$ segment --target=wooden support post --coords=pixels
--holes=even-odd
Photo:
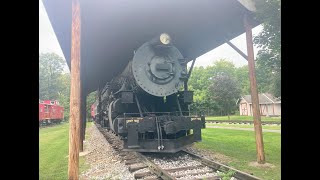
[[[70,118],[69,122],[70,126],[69,131],[69,148],[68,171],[68,180],[79,180],[79,153],[80,131],[80,86],[80,31],[81,27],[80,20],[80,5],[78,0],[72,0],[72,23],[71,46],[71,78],[70,101]]]
[[[255,72],[255,67],[254,58],[253,47],[252,32],[252,28],[246,15],[244,17],[244,24],[246,33],[247,51],[248,57],[249,75],[251,92],[252,106],[254,121],[255,136],[256,140],[257,159],[258,163],[262,164],[265,163],[264,147],[263,140],[261,121],[259,106],[258,92],[257,88]]]

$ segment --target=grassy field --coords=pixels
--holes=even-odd
[[[58,180],[63,179],[67,179],[68,171],[68,162],[69,130],[69,123],[62,123],[62,124],[47,128],[43,128],[39,130],[39,174],[40,180],[45,179],[43,180],[50,179],[56,179]],[[81,172],[87,169],[88,165],[84,164],[84,157],[80,157],[79,170]],[[87,123],[87,128],[93,124],[91,123]]]
[[[253,116],[230,116],[230,120],[253,120]],[[228,116],[208,116],[207,118],[206,116],[206,120],[228,120]],[[261,120],[264,121],[277,121],[281,122],[281,117],[269,117],[261,116]]]
[[[243,128],[253,128],[254,126],[253,124],[249,125],[250,124],[236,124],[220,123],[206,123],[206,126],[212,126],[227,127]],[[281,125],[262,125],[262,129],[278,130],[281,130]]]
[[[255,145],[254,132],[250,131],[227,130],[223,129],[202,129],[202,135],[203,141],[194,145],[198,148],[207,150],[223,154],[231,158],[233,160],[228,165],[249,173],[254,173],[254,175],[263,179],[272,179],[276,180],[281,178],[280,174],[281,158],[280,154],[281,150],[280,144],[281,135],[277,133],[272,133],[264,132],[265,154],[267,162],[276,166],[273,168],[262,168],[252,167],[247,164],[250,162],[256,162],[256,150]],[[39,168],[40,179],[67,179],[68,161],[68,149],[69,123],[63,123],[63,124],[52,127],[40,129],[39,138],[39,150],[40,170]],[[84,157],[80,157],[80,172],[85,171],[89,166],[84,163]],[[93,124],[88,122],[87,128]],[[86,133],[86,139],[89,137]]]
[[[250,131],[227,130],[225,129],[202,129],[202,142],[196,143],[194,147],[207,150],[215,152],[229,156],[232,160],[228,165],[240,170],[244,171],[248,173],[252,173],[256,176],[268,180],[277,180],[281,179],[281,135],[277,133],[265,132],[263,133],[264,143],[264,147],[266,162],[271,164],[276,167],[270,168],[261,168],[249,166],[250,162],[256,162],[256,150],[255,137],[254,132]]]

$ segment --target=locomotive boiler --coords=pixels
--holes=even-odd
[[[193,143],[201,140],[201,128],[204,128],[204,116],[200,117],[190,117],[188,106],[193,102],[193,92],[188,90],[187,82],[191,72],[187,70],[187,61],[176,47],[172,43],[170,36],[164,32],[162,34],[145,43],[137,49],[134,53],[133,59],[129,62],[121,74],[115,77],[102,88],[98,89],[98,96],[97,96],[95,121],[103,127],[111,130],[120,136],[124,143],[124,150],[128,151],[151,152],[176,152]]]

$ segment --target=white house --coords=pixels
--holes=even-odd
[[[263,93],[258,95],[259,97],[260,112],[261,116],[281,116],[281,99],[279,98],[275,98],[275,97],[268,93]],[[251,95],[246,95],[244,96],[243,96],[238,100],[240,115],[247,116],[253,116],[252,110],[252,106]]]

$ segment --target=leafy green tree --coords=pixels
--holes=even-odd
[[[223,73],[233,78],[237,77],[236,76],[236,69],[235,65],[231,62],[225,59],[221,59],[219,60],[215,62],[214,62],[211,74],[213,75],[211,76],[215,76],[215,75]]]
[[[61,57],[54,53],[41,53],[39,56],[39,98],[42,99],[56,99],[58,98],[59,86],[59,78],[63,71],[63,67],[65,63],[63,59]]]
[[[58,94],[58,98],[57,98],[60,103],[64,108],[64,118],[67,122],[69,120],[70,108],[70,74],[68,73],[64,73],[66,74],[61,74],[59,78],[59,82],[58,86],[59,86]]]
[[[236,109],[236,102],[240,96],[241,92],[237,83],[236,80],[229,75],[223,72],[219,73],[217,73],[217,74],[212,80],[212,84],[209,88],[211,93],[210,92],[211,99],[215,101],[219,104],[220,108],[224,109],[227,114],[229,119],[230,119],[229,115],[232,111]]]
[[[217,61],[211,66],[203,67],[194,67],[188,84],[189,86],[189,90],[194,90],[194,102],[191,106],[191,112],[198,114],[198,112],[206,112],[207,115],[222,115],[222,112],[224,112],[223,106],[216,101],[211,98],[211,94],[214,93],[208,88],[211,84],[212,78],[218,74],[224,73],[231,77],[237,81],[246,81],[237,83],[246,87],[240,87],[240,89],[244,89],[249,90],[249,83],[248,70],[244,68],[238,70],[233,63],[225,59],[221,59]]]
[[[245,95],[250,94],[250,89],[249,72],[248,65],[244,65],[244,66],[237,68],[236,67],[235,73],[236,75],[236,79],[239,85],[239,87],[241,90],[241,95]]]
[[[267,92],[272,92],[270,91],[271,87],[272,82],[273,83],[271,79],[272,75],[272,72],[269,71],[269,69],[265,68],[258,63],[256,69],[256,75],[258,90],[258,92],[262,93]]]
[[[64,116],[65,120],[69,120],[70,92],[70,73],[63,73],[63,67],[66,66],[66,62],[61,57],[54,53],[43,53],[39,55],[39,98],[43,100],[58,100],[64,108]]]
[[[210,77],[212,77],[212,67],[208,66],[210,67],[203,68],[205,67],[194,67],[190,78],[188,84],[189,90],[194,91],[194,102],[191,106],[191,110],[194,114],[198,114],[206,109],[210,107],[212,107],[213,102],[210,102],[208,92],[208,88],[210,81]]]
[[[281,96],[281,0],[270,0],[264,1],[258,0],[260,1],[256,1],[257,11],[256,16],[259,21],[262,22],[263,30],[259,35],[254,38],[254,43],[261,48],[257,55],[257,70],[259,74],[257,80],[258,86],[262,86],[258,90],[268,91],[277,97]]]

